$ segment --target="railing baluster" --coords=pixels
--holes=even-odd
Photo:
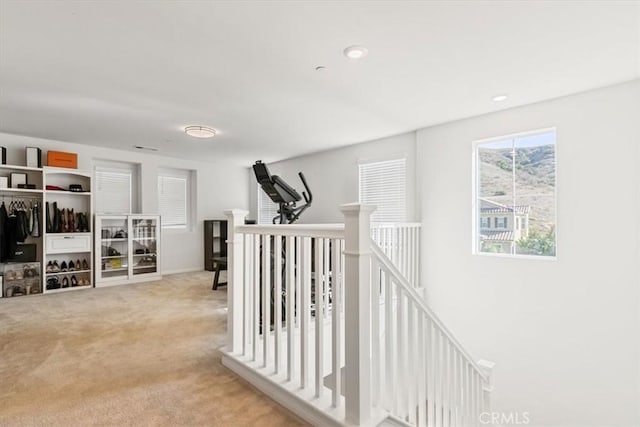
[[[477,372],[476,371],[475,377],[476,375],[476,415],[475,413],[476,424],[479,425],[480,413],[482,412],[481,408],[482,402],[482,392],[481,390],[482,386],[482,382],[481,378]]]
[[[445,339],[443,349],[443,415],[444,413],[443,423],[445,427],[450,427],[450,395],[451,381],[450,350],[450,343]]]
[[[295,256],[294,251],[295,249],[294,244],[296,239],[292,236],[287,236],[285,241],[286,259],[285,263],[286,271],[286,316],[287,338],[287,381],[291,381],[294,369],[295,333],[295,288],[295,271],[294,260]]]
[[[323,318],[328,318],[330,310],[330,305],[329,296],[330,288],[329,284],[330,276],[330,239],[325,239],[324,248],[324,254],[323,258],[324,260],[323,289],[323,304],[324,302]]]
[[[311,238],[307,237],[302,237],[301,265],[302,269],[301,298],[301,324],[300,328],[301,338],[301,373],[300,384],[303,389],[308,386],[309,364],[309,328],[311,320],[310,317],[311,293]]]
[[[435,386],[434,375],[434,357],[433,334],[433,327],[430,319],[426,318],[425,323],[426,334],[425,339],[426,344],[425,346],[426,372],[427,412],[428,427],[434,427],[435,423],[434,408],[434,403],[435,395],[434,390]]]
[[[435,329],[434,346],[435,355],[434,359],[435,375],[435,414],[436,426],[440,427],[443,426],[442,401],[442,377],[441,336],[439,330]]]
[[[416,286],[413,276],[414,253],[413,248],[413,239],[412,230],[409,226],[405,226],[406,230],[407,242],[406,241],[407,251],[407,267],[406,276],[411,286],[415,288]]]
[[[475,403],[474,388],[475,380],[474,375],[472,370],[470,368],[469,387],[469,403],[470,411],[469,426],[475,426]]]
[[[451,368],[450,370],[451,374],[451,391],[450,395],[451,419],[451,426],[458,427],[457,414],[458,405],[457,398],[457,383],[458,379],[457,372],[457,351],[452,345],[450,354]]]
[[[381,381],[380,376],[380,335],[381,327],[379,317],[380,305],[379,301],[380,293],[380,268],[379,263],[373,258],[371,261],[371,303],[372,335],[372,400],[374,406],[379,406],[380,398]]]
[[[407,260],[406,251],[406,247],[404,237],[404,228],[400,226],[397,229],[398,235],[398,239],[399,245],[398,243],[399,253],[399,264],[400,270],[405,277],[407,276],[406,271],[406,258]]]
[[[267,367],[269,359],[270,341],[270,322],[271,318],[270,314],[271,308],[271,262],[270,264],[271,253],[270,246],[271,236],[264,234],[262,244],[262,312],[263,359],[263,367]]]
[[[244,280],[243,286],[244,290],[243,297],[243,341],[242,352],[243,356],[246,356],[250,346],[251,330],[252,323],[251,320],[251,292],[252,288],[251,284],[252,278],[251,270],[254,264],[251,258],[252,249],[251,247],[252,239],[250,234],[243,234],[244,246],[243,260],[244,272]]]
[[[416,362],[418,367],[417,390],[418,412],[418,427],[427,427],[426,414],[426,398],[426,374],[427,352],[425,340],[426,335],[425,324],[425,319],[422,313],[418,312],[417,325],[417,355]]]
[[[261,236],[256,233],[253,237],[254,242],[253,245],[253,258],[254,262],[253,275],[253,309],[253,340],[252,344],[253,350],[252,360],[257,362],[258,358],[259,345],[258,347],[260,328],[260,264],[260,246]]]
[[[466,404],[465,402],[466,413],[466,417],[465,426],[469,426],[473,425],[472,409],[471,400],[471,371],[472,373],[471,366],[467,363],[465,363],[465,371],[466,377],[465,392]]]
[[[342,365],[341,361],[342,343],[342,323],[341,319],[342,301],[342,278],[340,258],[341,258],[341,241],[335,238],[332,242],[332,270],[331,274],[332,296],[332,308],[331,312],[332,320],[332,366],[334,387],[332,393],[332,403],[333,407],[338,407],[340,402],[342,377],[341,372]]]
[[[323,263],[324,247],[324,239],[319,238],[315,240],[315,333],[315,397],[321,397],[323,393],[324,357],[324,303],[323,299],[324,291],[324,280],[323,275],[324,267]]]
[[[421,283],[420,269],[422,264],[421,255],[421,227],[414,227],[415,241],[415,259],[416,259],[414,276],[415,274],[415,283],[419,288],[422,284]]]
[[[394,337],[393,300],[393,285],[388,271],[383,269],[383,274],[385,290],[385,300],[384,304],[385,318],[385,341],[384,345],[385,365],[385,388],[386,392],[385,399],[386,402],[385,409],[392,411],[394,410],[393,404],[395,391],[396,373]]]
[[[274,350],[275,372],[276,374],[280,373],[282,340],[282,236],[276,235],[274,237],[274,280],[275,284],[274,289],[274,327],[275,341]]]
[[[415,359],[414,355],[416,342],[415,335],[414,312],[414,308],[413,301],[409,298],[407,298],[407,310],[406,314],[407,318],[407,353],[406,358],[407,362],[406,377],[407,382],[406,386],[407,390],[407,406],[409,423],[414,424],[416,423],[416,382],[412,372],[415,366]]]
[[[398,309],[397,314],[398,324],[397,328],[398,344],[398,352],[399,370],[398,374],[399,384],[398,395],[399,399],[398,410],[399,415],[404,419],[407,414],[407,364],[408,364],[406,347],[407,343],[407,339],[406,334],[407,330],[406,323],[406,303],[405,294],[401,287],[397,285],[397,303]]]

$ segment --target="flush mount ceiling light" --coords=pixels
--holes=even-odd
[[[216,131],[211,128],[203,126],[187,126],[184,130],[187,135],[197,138],[211,138],[216,135]]]
[[[346,47],[343,52],[346,57],[354,60],[361,59],[367,56],[368,52],[368,50],[366,47],[357,45],[353,45],[353,46]]]
[[[505,101],[508,97],[507,95],[503,94],[502,95],[498,95],[493,97],[492,100],[495,102],[500,102]]]

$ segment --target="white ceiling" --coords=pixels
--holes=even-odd
[[[223,159],[248,165],[257,159],[269,161],[388,136],[435,124],[640,78],[640,2],[589,1],[579,2],[324,2],[90,1],[0,1],[0,131],[31,136],[132,150],[134,145],[157,146],[163,155],[204,160]],[[193,124],[209,125],[220,132],[215,139],[202,141],[183,135],[182,127]],[[347,61],[341,50],[354,43],[368,46],[370,56],[359,62]],[[496,104],[490,98],[501,93],[509,93],[508,101]],[[328,68],[323,72],[314,71],[319,64]]]

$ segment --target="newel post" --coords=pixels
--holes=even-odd
[[[370,222],[370,216],[376,207],[360,204],[348,204],[340,206],[344,216],[345,230],[345,252],[344,279],[345,299],[344,303],[345,323],[345,413],[347,422],[357,425],[365,425],[371,416],[372,400],[371,389],[372,381],[370,345],[371,345],[371,321],[370,246],[371,239]]]
[[[227,316],[227,351],[234,353],[240,352],[242,348],[242,341],[243,313],[242,309],[243,299],[243,235],[236,232],[236,227],[244,224],[245,217],[248,215],[248,211],[236,209],[223,211],[228,220],[227,241],[227,305],[228,309]]]
[[[492,376],[495,363],[490,361],[484,360],[479,360],[477,363],[478,366],[487,379],[487,381],[483,385],[483,397],[482,408],[484,412],[490,412],[491,408],[490,401],[490,396],[494,389],[493,380]]]

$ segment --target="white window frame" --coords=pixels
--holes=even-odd
[[[140,183],[140,164],[136,163],[125,162],[110,160],[94,159],[93,163],[94,167],[94,178],[95,182],[93,191],[95,192],[94,199],[95,211],[99,214],[117,214],[140,213],[140,193],[139,189]],[[129,176],[129,199],[128,208],[123,211],[116,209],[104,209],[100,207],[101,203],[100,192],[101,191],[98,177],[100,173],[109,173],[127,175]]]
[[[558,183],[558,147],[557,131],[556,127],[549,127],[523,132],[510,134],[478,140],[472,142],[472,209],[472,231],[471,240],[472,254],[481,256],[494,257],[512,258],[543,261],[556,261],[558,257],[558,199],[557,195]],[[554,167],[555,179],[554,191],[553,195],[555,204],[555,214],[553,219],[555,228],[555,256],[519,254],[515,253],[493,253],[480,251],[480,243],[478,238],[480,231],[480,213],[478,204],[479,180],[480,171],[478,163],[478,147],[487,143],[552,132],[555,136],[554,143],[554,153],[555,163]],[[523,221],[529,226],[528,221],[523,217]],[[515,211],[513,215],[515,218]]]
[[[391,223],[402,223],[407,221],[407,161],[406,156],[385,159],[360,161],[358,163],[358,190],[360,203],[376,205],[376,210],[372,213],[371,221],[378,224]],[[395,210],[395,214],[387,210],[376,202],[371,200],[363,200],[363,185],[367,184],[363,182],[363,172],[369,167],[375,167],[382,168],[386,167],[393,168],[401,168],[401,179],[397,180],[399,194],[394,195],[399,204],[399,208]],[[389,195],[383,197],[387,199]]]
[[[158,212],[161,216],[162,230],[181,232],[182,231],[192,231],[195,222],[196,202],[195,198],[196,190],[196,180],[195,171],[186,169],[180,169],[165,167],[158,168],[157,177]],[[160,204],[161,190],[160,186],[162,177],[185,179],[185,224],[173,224],[166,221],[161,210]]]

